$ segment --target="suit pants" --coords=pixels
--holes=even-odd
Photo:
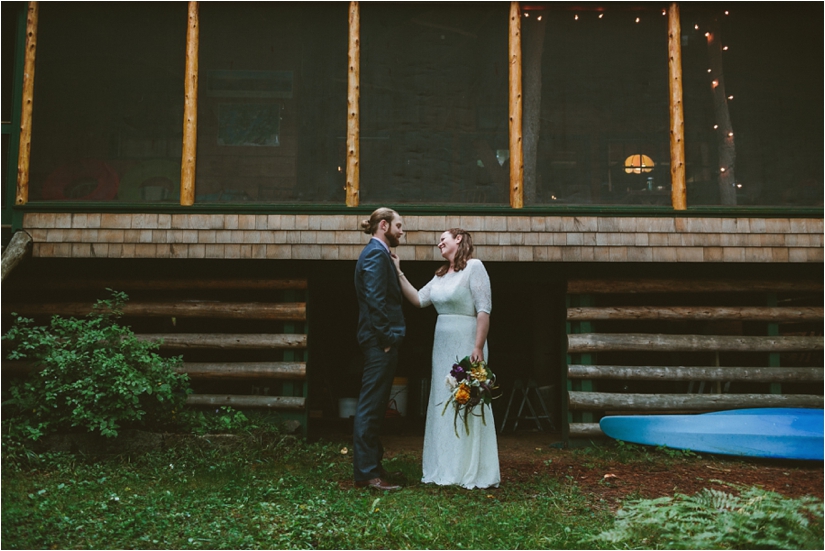
[[[387,353],[377,345],[368,345],[361,347],[364,354],[364,367],[361,390],[354,418],[353,450],[354,480],[359,481],[366,481],[380,476],[384,449],[379,437],[391,391],[398,358],[398,347],[392,347]]]

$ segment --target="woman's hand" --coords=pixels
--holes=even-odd
[[[474,348],[473,352],[471,354],[470,358],[471,362],[484,361],[484,359],[483,348]]]

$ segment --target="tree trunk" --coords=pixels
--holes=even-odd
[[[538,181],[537,151],[540,138],[541,121],[542,67],[543,47],[546,30],[546,23],[537,17],[524,18],[522,24],[523,46],[523,67],[524,97],[523,126],[524,154],[524,188],[525,202],[531,206],[536,204],[538,193],[537,187]]]
[[[2,254],[2,277],[0,277],[0,281],[4,281],[7,276],[25,257],[31,248],[32,242],[31,236],[26,231],[17,231],[14,235]]]
[[[736,205],[735,168],[736,154],[731,120],[727,102],[723,68],[721,36],[721,31],[718,19],[713,19],[709,24],[709,30],[707,34],[711,83],[712,87],[714,111],[717,124],[717,136],[719,167],[719,177],[718,181],[721,205]]]

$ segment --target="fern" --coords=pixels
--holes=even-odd
[[[712,489],[706,489],[692,496],[677,494],[673,497],[630,501],[618,512],[614,527],[595,536],[592,540],[605,542],[626,548],[671,549],[823,549],[822,521],[823,517],[823,502],[809,496],[793,499],[754,487],[749,488],[737,487],[740,492],[739,496]]]

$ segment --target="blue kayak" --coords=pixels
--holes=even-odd
[[[780,459],[823,460],[823,450],[825,443],[823,436],[823,409],[791,408],[753,408],[688,415],[637,415],[604,417],[600,422],[601,429],[608,437],[627,442],[690,450],[697,452]]]

